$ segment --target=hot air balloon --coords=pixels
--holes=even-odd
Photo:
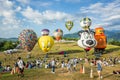
[[[41,36],[38,41],[38,43],[40,47],[43,52],[48,52],[51,48],[53,46],[54,42],[53,38],[50,36]]]
[[[84,19],[80,20],[80,25],[84,30],[88,30],[90,27],[92,22],[91,19],[86,17],[87,18],[82,18]]]
[[[24,49],[29,52],[33,49],[37,41],[37,37],[35,32],[33,30],[29,29],[24,29],[20,34],[18,38],[19,42],[20,42],[20,46]]]
[[[85,30],[79,32],[80,39],[78,41],[78,46],[82,47],[83,48],[87,51],[89,51],[89,50],[97,45],[97,42],[94,37],[94,32],[93,31],[87,32],[89,31],[83,31]]]
[[[42,36],[50,35],[49,34],[49,30],[47,29],[43,29],[41,32]]]
[[[77,45],[81,47],[85,50],[86,54],[90,49],[95,47],[97,44],[97,42],[95,38],[94,37],[94,33],[91,29],[90,31],[91,19],[89,18],[83,18],[80,22],[80,24],[83,29],[84,30],[79,31],[78,33],[80,37],[80,38],[77,43],[79,44]]]
[[[65,24],[66,28],[70,31],[72,29],[73,25],[74,25],[72,21],[67,21]]]
[[[104,32],[104,31],[103,27],[98,27],[96,28],[95,29],[95,39],[97,40],[97,44],[94,49],[95,51],[95,52],[99,53],[103,53],[107,45],[107,38]]]
[[[62,38],[63,34],[63,31],[60,29],[56,29],[54,32],[54,36],[57,41],[58,41]]]

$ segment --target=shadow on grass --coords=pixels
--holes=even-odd
[[[68,54],[73,54],[77,53],[84,52],[83,50],[64,50],[64,52],[66,52]],[[47,54],[52,55],[60,55],[60,54],[62,51],[57,52],[59,51],[55,52],[51,52]]]

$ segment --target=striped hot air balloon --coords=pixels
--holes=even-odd
[[[58,41],[62,38],[63,34],[63,31],[60,29],[56,29],[54,32],[54,36],[57,41]]]

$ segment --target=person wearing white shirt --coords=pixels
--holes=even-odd
[[[55,73],[55,59],[52,59],[51,63],[52,69],[52,73]]]
[[[25,67],[24,61],[20,58],[22,57],[18,57],[18,62],[17,63],[19,68],[19,72],[18,76],[24,77],[22,76],[24,76],[23,71],[24,73],[24,65]]]

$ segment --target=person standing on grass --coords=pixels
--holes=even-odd
[[[53,58],[51,62],[52,70],[52,71],[50,72],[55,73],[55,59]]]
[[[96,62],[97,68],[97,70],[99,78],[100,79],[102,79],[102,73],[101,75],[102,71],[102,62],[98,57]]]
[[[61,69],[63,73],[64,71],[65,63],[63,59],[61,62]]]
[[[24,68],[25,64],[23,60],[22,61],[21,57],[18,57],[18,61],[17,62],[19,69],[19,71],[18,76],[19,76],[23,77],[24,75],[23,71],[24,73]]]

